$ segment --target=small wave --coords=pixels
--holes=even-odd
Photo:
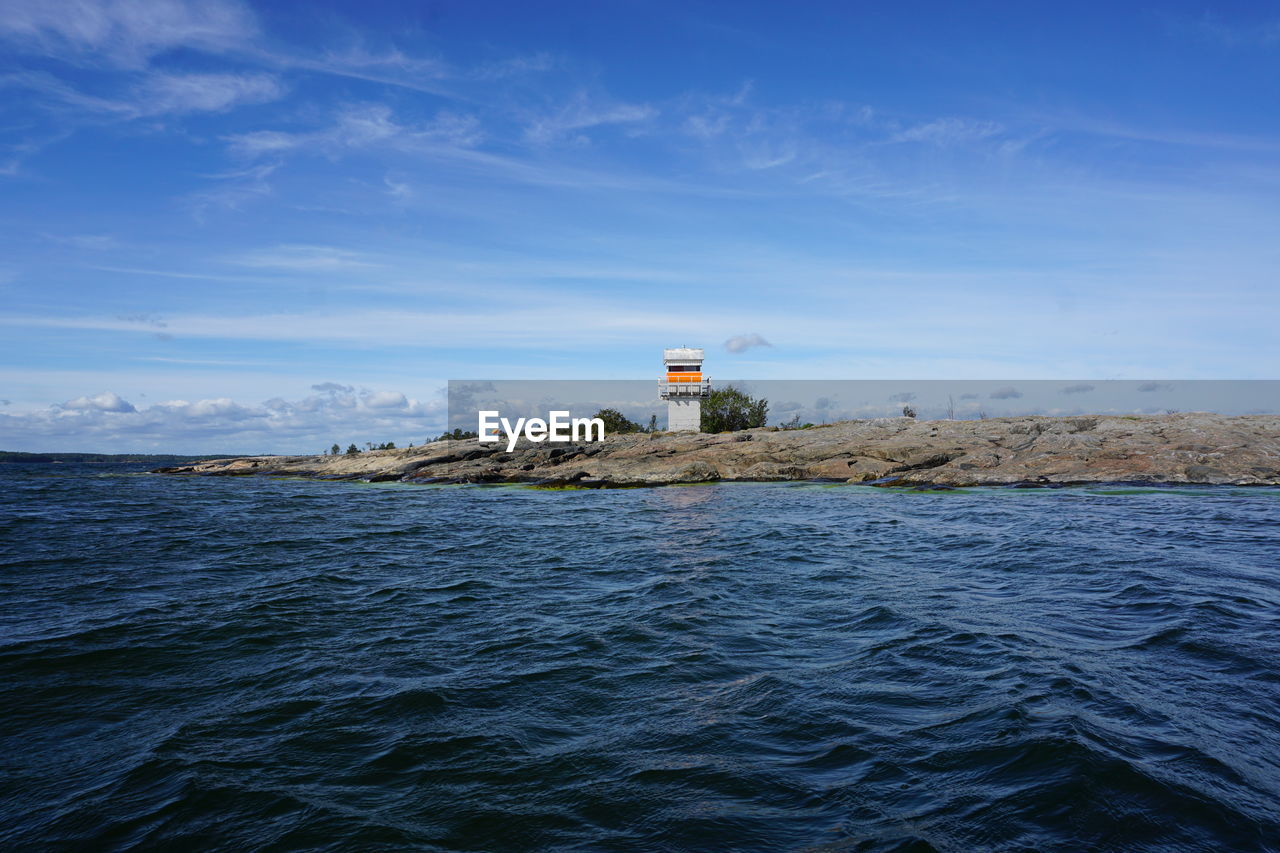
[[[1074,488],[1034,493],[979,488],[941,499],[855,488],[777,486],[547,493],[516,489],[386,489],[336,483],[68,477],[44,479],[36,492],[0,488],[0,676],[7,713],[0,716],[7,794],[0,801],[0,845],[8,848],[553,849],[1109,849],[1262,849],[1280,834],[1280,704],[1277,491]]]

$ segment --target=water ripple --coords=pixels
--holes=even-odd
[[[1057,849],[1274,850],[1280,823],[1280,489],[1100,487],[1038,491],[988,489],[936,495],[802,484],[740,484],[613,492],[147,477],[126,469],[12,466],[0,473],[0,701],[0,845],[6,849],[167,847],[177,849],[669,849],[956,850]]]

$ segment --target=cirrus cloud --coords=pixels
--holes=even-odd
[[[143,68],[153,56],[182,47],[214,53],[240,47],[256,36],[257,27],[253,14],[243,4],[226,0],[149,0],[145,3],[134,0],[74,0],[55,4],[44,0],[10,0],[0,18],[0,35],[21,51],[52,56],[65,61],[130,68]]]
[[[146,114],[205,112],[221,112],[241,104],[267,103],[285,95],[285,87],[273,74],[257,73],[162,74],[149,75],[138,88],[136,94],[137,109]]]

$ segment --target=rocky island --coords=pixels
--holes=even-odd
[[[1280,485],[1280,415],[1227,416],[1204,412],[1150,416],[1015,417],[978,420],[920,421],[904,417],[848,421],[792,431],[771,427],[719,434],[650,433],[611,435],[601,442],[558,445],[522,441],[509,453],[503,445],[481,444],[474,440],[441,440],[416,447],[336,456],[265,456],[211,460],[157,469],[157,473],[216,476],[269,475],[415,483],[527,483],[547,486],[620,487],[719,481],[819,480],[901,487],[935,488],[1000,485],[1040,485],[1121,482],[1193,484]]]

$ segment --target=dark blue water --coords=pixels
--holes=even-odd
[[[0,847],[7,849],[408,849],[757,850],[1274,849],[1280,832],[1280,490],[1097,488],[910,493],[805,484],[729,485],[617,491],[540,491],[516,487],[423,487],[254,479],[190,479],[132,474],[124,468],[43,466],[0,468]]]

